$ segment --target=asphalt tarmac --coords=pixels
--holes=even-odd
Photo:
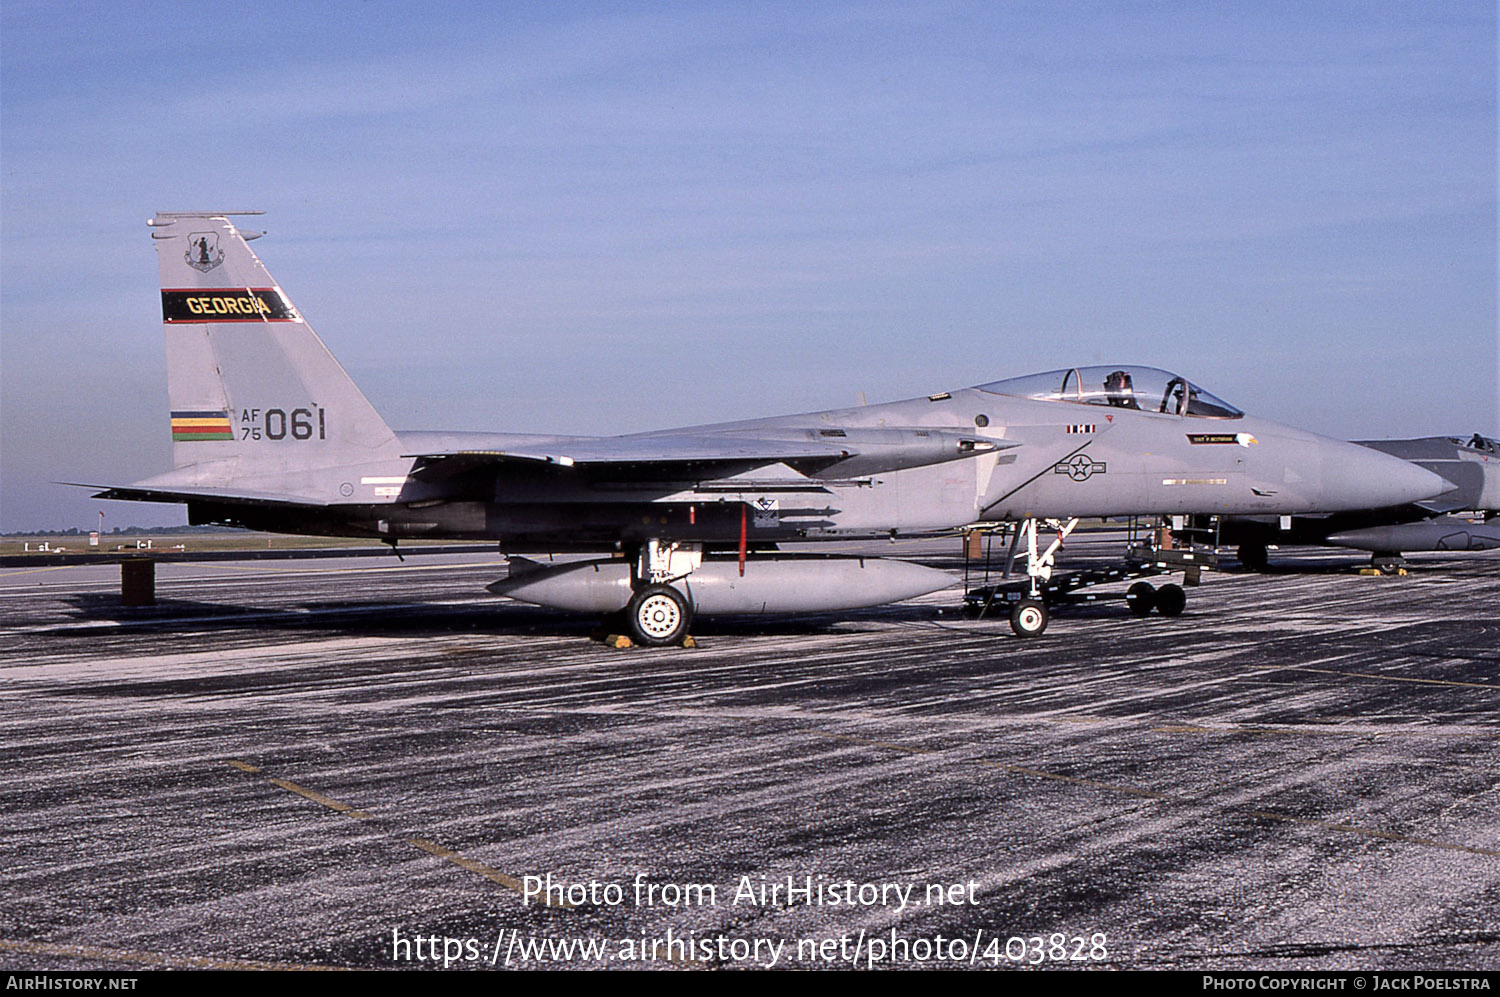
[[[0,573],[0,968],[804,966],[1497,969],[1500,951],[1500,556],[1414,556],[1409,577],[1359,577],[1359,554],[1307,550],[1278,558],[1271,573],[1209,572],[1179,618],[1133,618],[1119,602],[1058,611],[1041,639],[1014,639],[1006,623],[939,614],[958,589],[890,607],[824,617],[699,621],[697,649],[613,649],[588,638],[594,622],[494,599],[482,587],[504,573],[497,555],[160,565],[155,608],[121,608],[118,566],[24,567]],[[953,568],[952,543],[870,548]],[[1070,540],[1065,566],[1111,557],[1115,543]]]

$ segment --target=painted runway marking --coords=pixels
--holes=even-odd
[[[271,777],[267,777],[267,781],[274,785],[310,800],[328,808],[356,819],[367,820],[372,817],[369,813],[355,808],[342,802],[283,779]]]
[[[32,942],[11,941],[0,939],[0,950],[42,956],[113,962],[137,963],[189,969],[313,971],[350,972],[354,967],[329,965],[230,959],[194,956],[178,956],[169,954],[77,945],[60,945]]]
[[[403,835],[402,840],[422,851],[442,859],[524,896],[525,890],[522,880],[486,865],[424,838]],[[265,776],[260,767],[235,759],[230,759],[225,762],[230,766],[246,773],[263,775],[268,783],[303,797],[344,815],[361,820],[374,820],[374,815],[313,790],[280,778]],[[562,901],[555,902],[545,897],[541,902],[546,906],[558,909],[575,909],[575,905]]]
[[[26,574],[59,570],[71,566],[69,565],[56,565],[52,566],[28,568],[16,570],[12,570],[0,572],[0,579]]]
[[[1258,818],[1305,825],[1367,837],[1371,837],[1451,851],[1494,857],[1500,857],[1500,850],[1465,845],[1345,824],[1237,806],[1218,806],[1209,802],[1210,807],[1232,813],[1242,813]],[[1192,806],[1202,805],[1204,801],[1124,785],[1077,777],[986,759],[976,759],[973,764],[1051,781],[1105,790],[1111,792]],[[945,750],[909,746],[883,741],[877,741],[822,731],[813,731],[817,734],[837,740],[911,754],[945,755]]]
[[[524,887],[520,880],[423,838],[409,837],[404,839],[409,844],[423,851],[446,860],[458,866],[524,895]],[[547,906],[573,907],[567,903],[554,904],[548,901]]]

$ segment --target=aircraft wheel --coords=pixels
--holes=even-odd
[[[658,584],[644,587],[634,595],[626,610],[631,633],[642,645],[661,646],[679,643],[687,633],[692,617],[691,609],[685,597],[673,587]]]
[[[1135,615],[1143,617],[1149,614],[1156,605],[1157,601],[1157,592],[1154,586],[1147,582],[1141,581],[1130,586],[1126,594],[1126,600],[1131,612]]]
[[[1236,555],[1242,566],[1252,571],[1264,571],[1268,566],[1268,554],[1266,546],[1262,544],[1242,544],[1237,548]]]
[[[1376,553],[1371,556],[1371,564],[1383,574],[1388,575],[1396,575],[1405,561],[1399,553],[1395,554]]]
[[[1169,583],[1162,586],[1156,593],[1156,609],[1162,616],[1175,617],[1182,613],[1186,604],[1186,597],[1185,590],[1178,585]]]
[[[1012,610],[1010,617],[1010,624],[1014,633],[1019,637],[1027,638],[1039,636],[1046,628],[1049,618],[1048,610],[1042,600],[1026,599],[1017,603]]]

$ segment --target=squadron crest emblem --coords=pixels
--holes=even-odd
[[[189,234],[188,249],[185,255],[185,262],[195,269],[205,273],[219,266],[224,261],[224,253],[220,247],[217,232],[198,232]]]
[[[751,506],[753,513],[753,527],[761,529],[776,528],[780,525],[779,506],[779,500],[763,496],[755,499]]]

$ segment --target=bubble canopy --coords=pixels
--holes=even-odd
[[[979,385],[979,391],[1040,400],[1061,401],[1191,417],[1230,419],[1241,418],[1243,412],[1178,375],[1152,367],[1099,365],[1087,367],[1062,369]]]

